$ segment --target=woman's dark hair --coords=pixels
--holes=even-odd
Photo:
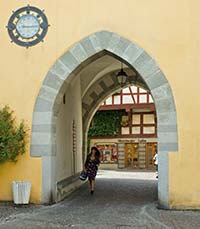
[[[94,151],[95,149],[95,156],[98,158],[100,158],[100,152],[97,147],[93,146],[91,149],[91,153],[93,149]]]

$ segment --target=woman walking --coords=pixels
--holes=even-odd
[[[96,148],[98,147],[92,147],[91,150],[90,154],[88,154],[86,161],[84,166],[86,167],[84,168],[87,173],[89,182],[90,182],[90,193],[92,194],[94,193],[94,189],[95,179],[97,173],[98,167],[100,163],[100,153],[98,149]]]

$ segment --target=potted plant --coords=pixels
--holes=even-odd
[[[13,113],[15,113],[7,106],[6,106],[0,109],[0,164],[2,164],[6,162],[12,162],[16,163],[17,161],[17,157],[21,154],[25,153],[26,148],[26,144],[27,130],[25,126],[24,121],[21,121],[18,125],[17,123]],[[27,203],[29,202],[30,190],[31,183],[29,182],[19,181],[14,181],[12,185],[13,189],[13,195],[15,204],[16,203],[22,204]]]
[[[121,125],[123,127],[127,127],[129,124],[128,116],[122,116]]]

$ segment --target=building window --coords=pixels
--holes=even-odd
[[[118,155],[117,144],[115,143],[98,143],[94,145],[99,149],[99,150],[101,154],[101,163],[108,164],[113,164],[118,163]]]
[[[146,124],[154,124],[155,122],[155,118],[154,114],[144,114],[143,119],[143,123]]]
[[[123,104],[132,104],[133,103],[133,99],[132,99],[131,95],[123,95],[123,102],[122,100]]]
[[[145,127],[144,125],[143,130],[143,134],[155,134],[155,126]]]
[[[132,134],[141,134],[141,130],[140,126],[136,127],[132,127]]]
[[[117,95],[115,96],[114,97],[114,103],[115,105],[119,105],[121,101],[120,98],[120,97],[121,96]]]
[[[130,130],[129,127],[122,127],[121,130],[121,134],[124,135],[130,134]]]
[[[139,104],[140,103],[147,103],[147,95],[140,95],[139,99],[140,98]]]
[[[106,99],[102,105],[102,106],[117,105],[122,105],[141,104],[146,104],[153,103],[153,101],[152,97],[150,93],[144,89],[135,86],[131,86],[121,90],[120,92],[116,93],[113,94],[113,95]]]
[[[133,115],[132,116],[132,122],[133,126],[135,124],[140,124],[141,122],[140,118],[140,114],[135,114]]]
[[[108,97],[110,98],[106,99],[106,105],[112,105],[112,97]]]
[[[149,103],[154,103],[152,96],[149,94]]]

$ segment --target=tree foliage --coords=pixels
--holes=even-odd
[[[24,121],[21,121],[19,125],[17,125],[14,116],[13,118],[13,113],[8,106],[6,106],[1,109],[0,110],[0,163],[3,163],[7,161],[16,162],[17,160],[17,155],[25,153],[26,137],[26,133]]]
[[[88,137],[97,136],[110,136],[120,134],[121,120],[123,115],[126,115],[125,110],[116,110],[112,111],[98,111],[93,118],[88,133]]]

